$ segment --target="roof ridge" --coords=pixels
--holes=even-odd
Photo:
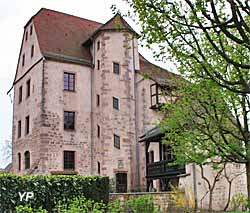
[[[26,28],[26,26],[32,21],[30,20],[34,20],[32,19],[37,16],[41,11],[45,10],[53,12],[62,14],[68,16],[69,16],[83,20],[87,21],[92,22],[103,25],[104,24],[93,20],[92,20],[78,16],[70,14],[64,12],[58,11],[52,9],[44,8],[42,6],[42,8],[38,10],[38,12],[33,15],[25,25],[24,28]]]

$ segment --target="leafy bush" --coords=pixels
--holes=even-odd
[[[28,205],[24,206],[20,205],[21,206],[17,206],[16,209],[16,213],[47,213],[47,211],[45,210],[40,207],[41,208],[34,210],[36,209],[34,209]]]
[[[247,196],[241,193],[237,193],[239,194],[235,194],[232,198],[230,202],[230,203],[232,210],[237,211],[243,211],[247,210],[248,204]]]
[[[159,212],[159,209],[154,206],[153,200],[152,196],[148,196],[144,195],[146,196],[140,196],[140,197],[129,200],[127,202],[125,205],[125,207],[129,212],[138,213],[149,213]]]
[[[19,176],[7,174],[0,174],[0,212],[9,211],[15,210],[15,207],[19,205],[30,205],[31,208],[37,209],[41,207],[49,211],[53,209],[55,205],[59,203],[60,200],[66,203],[76,197],[85,197],[93,200],[99,202],[103,201],[104,203],[108,203],[108,194],[109,186],[107,177],[97,177],[71,176],[67,176],[63,175],[59,176]],[[34,192],[34,198],[27,201],[20,201],[19,193],[28,192]]]

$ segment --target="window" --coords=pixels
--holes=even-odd
[[[149,154],[149,163],[154,163],[154,151],[150,151]]]
[[[26,83],[26,97],[28,98],[30,96],[30,92],[31,80],[29,79]]]
[[[75,170],[75,152],[73,151],[64,151],[64,170]]]
[[[19,89],[19,100],[18,98],[19,105],[22,101],[22,86],[20,86]]]
[[[120,136],[114,134],[114,147],[118,149],[120,149]]]
[[[116,176],[116,192],[121,193],[126,193],[127,191],[127,173],[117,173]]]
[[[31,59],[34,55],[34,45],[32,45],[31,48]]]
[[[21,153],[18,153],[18,169],[20,172],[21,168]]]
[[[19,120],[18,123],[18,138],[22,137],[21,136],[21,120]]]
[[[75,91],[75,74],[71,73],[64,73],[64,90],[69,91]]]
[[[64,114],[64,129],[74,130],[75,128],[75,112],[73,112],[65,111]]]
[[[22,66],[26,65],[25,64],[25,54],[23,54],[22,57]]]
[[[100,48],[100,41],[98,41],[97,44],[97,50],[101,49]]]
[[[113,108],[119,110],[119,99],[115,97],[113,97]]]
[[[30,153],[31,152],[27,151],[24,153],[25,163],[25,169],[29,169],[30,167]]]
[[[100,96],[101,95],[97,94],[96,99],[96,105],[99,106],[100,106]]]
[[[97,60],[97,69],[100,70],[100,60]]]
[[[97,162],[98,166],[98,175],[100,175],[101,171],[101,170],[100,166],[101,168],[100,163],[99,161]]]
[[[26,116],[25,121],[25,133],[26,135],[29,134],[30,122],[30,120],[29,116]]]
[[[30,35],[32,35],[33,31],[33,26],[31,24],[30,29]]]
[[[29,40],[28,39],[28,31],[26,31],[25,36],[25,41]]]
[[[100,127],[101,126],[97,125],[97,137],[100,138]]]
[[[115,74],[119,74],[120,72],[119,68],[120,70],[119,65],[119,64],[114,62],[113,63],[113,71]]]

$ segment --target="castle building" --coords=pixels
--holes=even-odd
[[[157,122],[163,118],[163,114],[158,110],[161,104],[171,99],[167,92],[162,98],[162,92],[171,91],[177,86],[172,83],[182,78],[147,61],[138,51],[137,34],[119,14],[104,24],[43,8],[29,20],[25,27],[15,76],[12,88],[14,89],[13,115],[13,141],[12,172],[19,175],[28,174],[56,175],[61,174],[97,175],[108,176],[115,181],[115,191],[122,192],[137,190],[150,190],[155,189],[164,191],[169,190],[169,184],[182,187],[189,196],[198,202],[204,202],[203,208],[208,205],[207,186],[198,167],[194,165],[189,165],[177,167],[167,163],[174,161],[171,149],[162,142],[162,134],[155,126]],[[222,209],[227,201],[229,188],[225,177],[220,177],[214,191],[214,203],[217,209]],[[237,175],[232,185],[232,195],[238,192],[246,193],[246,180],[244,175]],[[242,174],[242,165],[231,165],[229,167],[230,174]],[[209,168],[205,168],[208,179],[212,180],[216,173]]]
[[[108,176],[116,179],[117,191],[123,191],[132,190],[146,185],[145,172],[145,145],[138,143],[140,136],[146,131],[152,128],[162,115],[154,108],[158,102],[158,83],[166,84],[165,80],[178,76],[149,63],[138,51],[137,34],[119,14],[104,24],[47,9],[42,9],[33,16],[25,26],[14,83],[13,128],[13,172],[17,174],[65,174],[98,175]]]

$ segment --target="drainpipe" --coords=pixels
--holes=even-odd
[[[193,182],[194,196],[195,205],[195,209],[197,209],[198,205],[197,207],[197,186],[196,182],[197,182],[196,174],[195,163],[192,164],[193,176]]]
[[[135,125],[135,139],[136,147],[135,145],[136,161],[136,185],[138,190],[140,186],[140,154],[139,149],[138,132],[138,105],[137,103],[138,99],[137,92],[137,88],[140,82],[144,81],[144,79],[142,79],[137,82],[136,83],[135,65],[135,57],[134,42],[134,38],[132,39],[133,57],[133,61],[134,79],[134,96],[135,102],[134,100],[134,105],[135,111],[134,109]]]
[[[91,76],[90,84],[91,102],[91,110],[90,114],[91,118],[90,120],[91,124],[91,132],[90,149],[91,149],[90,152],[91,163],[90,174],[93,175],[94,175],[94,152],[93,133],[94,126],[93,115],[93,85],[94,75],[94,71],[93,73],[95,66],[95,43],[93,40],[93,59],[92,66],[90,72],[90,78]]]

